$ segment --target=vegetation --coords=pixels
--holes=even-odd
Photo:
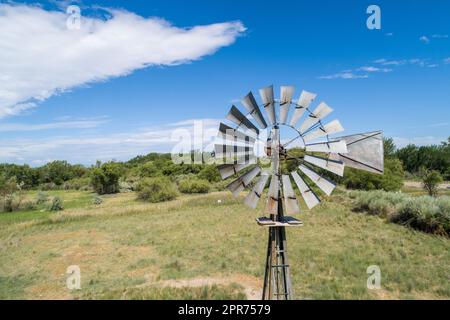
[[[176,200],[160,203],[135,201],[137,195],[133,192],[103,196],[102,206],[92,204],[93,193],[89,191],[52,190],[47,192],[50,198],[64,195],[65,210],[57,212],[41,211],[41,207],[31,210],[0,214],[0,299],[94,299],[98,298],[139,299],[151,298],[160,299],[226,299],[241,298],[253,291],[258,299],[263,279],[265,253],[267,249],[267,230],[257,226],[254,220],[263,209],[263,198],[257,211],[250,210],[228,192],[178,196]],[[393,223],[388,223],[376,216],[351,212],[352,204],[344,192],[337,192],[320,206],[310,211],[303,207],[300,217],[306,226],[287,230],[288,252],[293,289],[295,299],[449,299],[450,243],[448,239],[421,232]],[[78,265],[81,270],[81,290],[67,290],[65,269],[70,265]],[[382,277],[380,290],[367,290],[367,266],[374,264],[380,266]],[[37,191],[25,191],[25,199],[36,199]]]
[[[381,175],[367,172],[351,168],[346,168],[344,176],[343,183],[348,189],[373,190],[398,191],[403,185],[403,177],[404,175],[401,161],[395,158],[386,158],[385,163],[384,174]]]
[[[433,170],[428,172],[424,175],[422,182],[423,182],[423,186],[430,196],[437,196],[437,193],[439,185],[443,180],[441,176],[438,171]]]
[[[49,210],[52,211],[59,211],[64,210],[63,201],[59,196],[55,196],[52,200],[51,206],[50,206]]]
[[[209,184],[208,180],[195,178],[188,178],[180,181],[178,185],[179,191],[183,193],[207,193],[210,191],[211,187],[210,182]]]
[[[119,192],[119,180],[121,172],[120,165],[116,163],[112,162],[108,162],[93,170],[91,174],[91,183],[94,190],[99,194],[108,194],[115,193]]]
[[[149,202],[153,203],[166,201],[175,199],[178,194],[176,186],[169,178],[165,177],[158,177],[154,178],[145,178],[141,180],[137,187],[138,195],[138,199]]]
[[[413,197],[406,194],[377,191],[365,192],[360,191],[349,193],[354,200],[353,208],[358,211],[365,211],[370,214],[385,217],[389,221],[403,225],[426,232],[450,237],[450,197],[445,196],[437,198],[427,196]]]

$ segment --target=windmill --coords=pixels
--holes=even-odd
[[[268,228],[268,243],[262,299],[292,299],[292,293],[287,252],[286,227],[296,227],[303,226],[303,222],[291,216],[300,212],[300,207],[292,181],[295,184],[307,208],[311,209],[321,202],[319,194],[330,195],[337,185],[328,177],[332,175],[343,176],[345,166],[382,174],[384,169],[383,138],[381,130],[339,137],[332,136],[344,130],[338,119],[326,123],[324,119],[334,110],[324,102],[320,102],[316,107],[312,106],[317,94],[306,91],[301,92],[298,100],[293,100],[294,86],[280,86],[280,99],[275,99],[272,85],[259,90],[260,104],[250,91],[241,101],[246,112],[241,112],[236,106],[232,106],[226,117],[228,124],[220,123],[214,154],[222,179],[236,177],[227,187],[237,198],[245,188],[250,190],[243,200],[245,204],[255,209],[268,184],[267,201],[264,208],[267,215],[256,219],[258,225]],[[300,154],[291,155],[289,147],[294,145]],[[282,131],[287,133],[288,137],[282,139],[281,135]],[[262,140],[263,130],[267,133]],[[265,111],[265,117],[260,109]]]

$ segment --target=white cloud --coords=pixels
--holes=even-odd
[[[124,10],[110,10],[110,17],[106,19],[83,17],[80,30],[69,30],[66,25],[67,14],[57,11],[48,11],[36,6],[6,4],[2,3],[0,9],[0,118],[19,114],[56,94],[78,86],[129,74],[135,70],[154,65],[176,65],[196,60],[213,53],[220,48],[232,44],[245,29],[241,22],[227,22],[188,28],[179,28],[160,18],[145,18]]]
[[[62,136],[46,138],[28,138],[0,139],[0,162],[25,163],[40,165],[55,159],[64,159],[74,163],[92,164],[97,160],[107,161],[112,159],[121,160],[127,160],[140,154],[146,154],[150,152],[171,152],[172,148],[181,141],[172,139],[174,132],[187,135],[194,143],[194,138],[203,143],[205,147],[211,143],[217,135],[219,119],[192,119],[183,121],[147,128],[142,128],[132,132],[96,135],[79,135],[75,138],[70,136]],[[194,123],[201,122],[200,131],[198,126],[194,131]]]
[[[406,60],[391,60],[383,59],[379,59],[372,62],[386,66],[395,66],[404,65],[406,62]]]
[[[361,79],[368,78],[368,75],[366,74],[361,74],[361,75],[350,72],[342,72],[338,73],[329,75],[326,75],[318,77],[320,79],[324,79],[328,80],[333,79]]]
[[[429,43],[430,41],[428,37],[426,36],[422,36],[418,39],[422,42],[425,43]]]
[[[370,66],[364,66],[357,69],[358,71],[373,72],[391,72],[392,70],[393,69],[385,68],[381,68]]]
[[[57,121],[50,123],[35,124],[21,123],[0,123],[0,132],[17,132],[34,131],[38,131],[56,129],[85,129],[94,128],[99,126],[109,121],[105,118],[94,118],[90,119],[83,119],[67,121]]]
[[[437,145],[441,143],[442,141],[446,141],[446,138],[437,137],[431,136],[426,136],[422,137],[413,137],[409,138],[399,137],[393,137],[394,142],[397,147],[400,148],[407,146],[409,144],[414,144],[418,146],[433,145]]]

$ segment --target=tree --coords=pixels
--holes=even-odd
[[[392,138],[383,138],[384,154],[384,158],[390,158],[395,157],[395,155],[396,147]]]
[[[439,185],[443,180],[441,175],[440,175],[438,171],[432,170],[427,172],[422,181],[425,189],[431,197],[432,196],[437,196],[437,193]]]
[[[113,162],[103,163],[100,168],[93,168],[91,175],[91,184],[95,191],[99,194],[108,194],[115,193],[119,192],[119,178],[121,174],[121,168],[120,164]]]

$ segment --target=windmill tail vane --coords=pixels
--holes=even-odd
[[[246,189],[250,189],[243,201],[249,207],[255,209],[262,198],[266,198],[264,213],[269,215],[256,219],[258,224],[269,229],[266,265],[262,299],[292,299],[293,295],[288,265],[285,227],[303,226],[303,222],[289,215],[300,213],[301,206],[293,186],[295,185],[307,208],[311,209],[321,202],[320,198],[322,194],[329,196],[336,187],[335,183],[321,173],[326,171],[338,176],[343,176],[345,166],[380,174],[384,171],[383,135],[381,130],[338,137],[333,137],[344,130],[339,120],[323,121],[334,110],[324,102],[320,102],[316,107],[312,106],[318,94],[302,90],[297,100],[293,100],[295,90],[294,86],[280,86],[280,99],[275,99],[272,85],[259,90],[260,104],[251,91],[241,100],[244,112],[233,105],[226,116],[227,123],[220,123],[214,151],[215,160],[222,179],[235,178],[226,186],[236,198]],[[301,156],[289,155],[295,141],[297,150],[301,150]],[[281,137],[281,132],[289,132],[290,136],[285,139]],[[286,165],[289,160],[295,162],[295,168]],[[263,138],[263,132],[268,130],[268,134]],[[267,197],[264,196],[267,184]]]

